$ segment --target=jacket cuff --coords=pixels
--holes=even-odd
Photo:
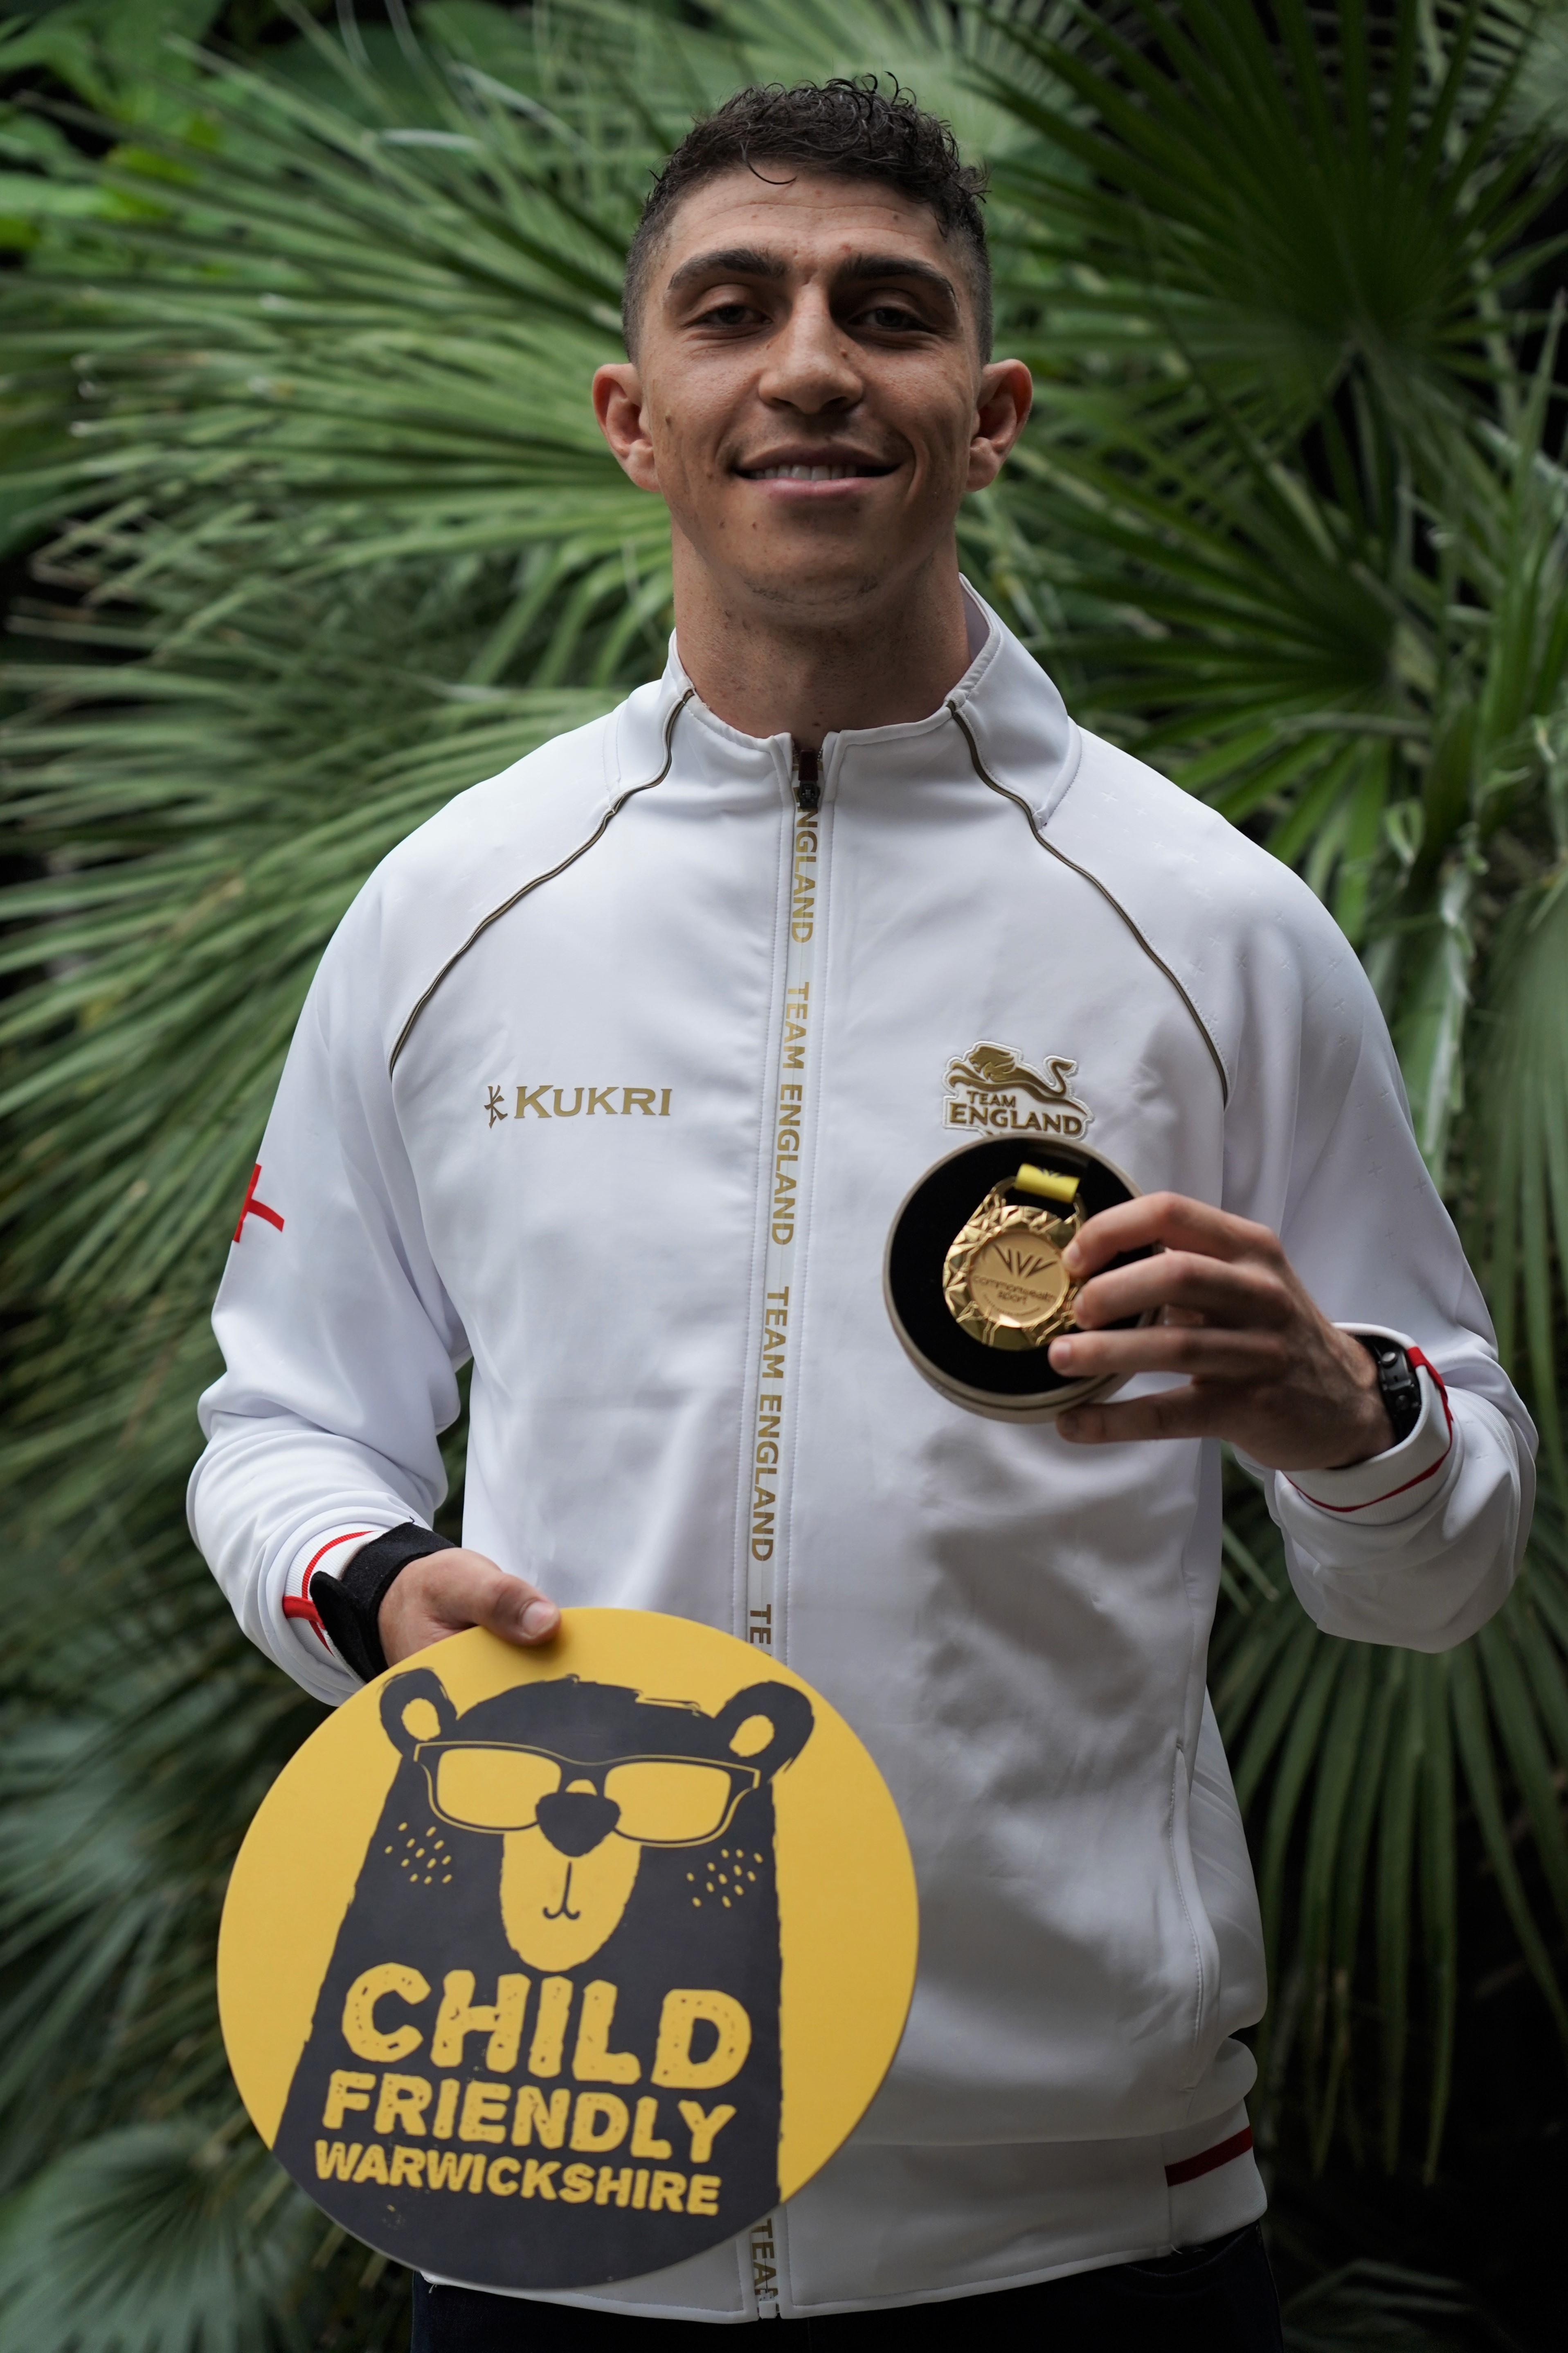
[[[1422,1399],[1421,1416],[1404,1441],[1363,1461],[1340,1469],[1321,1469],[1286,1476],[1288,1484],[1320,1511],[1365,1525],[1389,1525],[1412,1515],[1429,1501],[1452,1453],[1456,1436],[1445,1383],[1417,1345],[1403,1335],[1384,1327],[1363,1324],[1345,1324],[1339,1327],[1353,1334],[1391,1340],[1405,1349],[1416,1374]]]
[[[313,1611],[338,1655],[363,1683],[384,1672],[387,1663],[379,1633],[378,1614],[384,1597],[404,1567],[414,1560],[443,1549],[456,1548],[450,1539],[411,1521],[363,1542],[341,1571],[326,1564],[307,1577],[307,1590]]]
[[[319,1543],[311,1540],[308,1555],[287,1572],[281,1608],[282,1618],[298,1625],[300,1638],[312,1651],[319,1647],[330,1661],[333,1655],[333,1647],[311,1594],[312,1580],[319,1567],[325,1565],[330,1575],[340,1575],[353,1556],[342,1548],[361,1546],[379,1533],[374,1528],[354,1527],[328,1537]]]

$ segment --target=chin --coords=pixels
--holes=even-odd
[[[803,565],[781,553],[780,561],[771,567],[764,563],[749,568],[743,586],[748,599],[767,606],[774,615],[797,614],[802,622],[819,627],[827,620],[855,613],[887,591],[902,568],[879,565],[870,556],[850,565]]]

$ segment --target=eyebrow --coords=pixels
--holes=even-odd
[[[895,279],[914,280],[942,295],[950,305],[956,308],[956,291],[952,280],[934,266],[911,257],[895,254],[872,254],[855,256],[837,276],[845,282],[860,282]]]
[[[787,267],[782,257],[755,248],[733,248],[718,249],[691,258],[672,273],[666,290],[673,294],[700,278],[728,275],[781,280],[787,275]]]
[[[731,248],[718,249],[691,258],[672,273],[666,290],[673,295],[699,280],[726,276],[744,277],[777,282],[788,276],[788,266],[782,256],[757,248]],[[942,296],[951,310],[958,309],[956,290],[951,280],[934,266],[905,254],[857,254],[834,273],[836,283],[860,283],[898,279],[917,281]]]

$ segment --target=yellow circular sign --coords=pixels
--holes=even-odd
[[[521,1651],[479,1630],[454,1637],[375,1680],[319,1728],[272,1785],[237,1857],[224,1911],[218,1962],[222,2028],[233,2073],[256,2128],[295,2179],[348,2231],[402,2263],[481,2287],[563,2290],[655,2272],[748,2228],[816,2174],[863,2116],[895,2054],[912,1990],[918,1920],[912,1865],[891,1796],[853,1731],[818,1694],[764,1653],[702,1625],[649,1612],[573,1609],[547,1651]]]

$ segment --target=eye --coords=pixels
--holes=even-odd
[[[926,328],[926,322],[916,312],[902,303],[889,301],[869,306],[857,315],[856,324],[876,332],[921,332]]]
[[[760,1714],[749,1716],[739,1725],[731,1737],[730,1745],[733,1754],[746,1757],[759,1754],[773,1739],[774,1726],[768,1717]]]
[[[712,305],[697,315],[692,322],[695,326],[724,329],[746,326],[758,321],[762,314],[752,306],[741,301],[734,301]]]

